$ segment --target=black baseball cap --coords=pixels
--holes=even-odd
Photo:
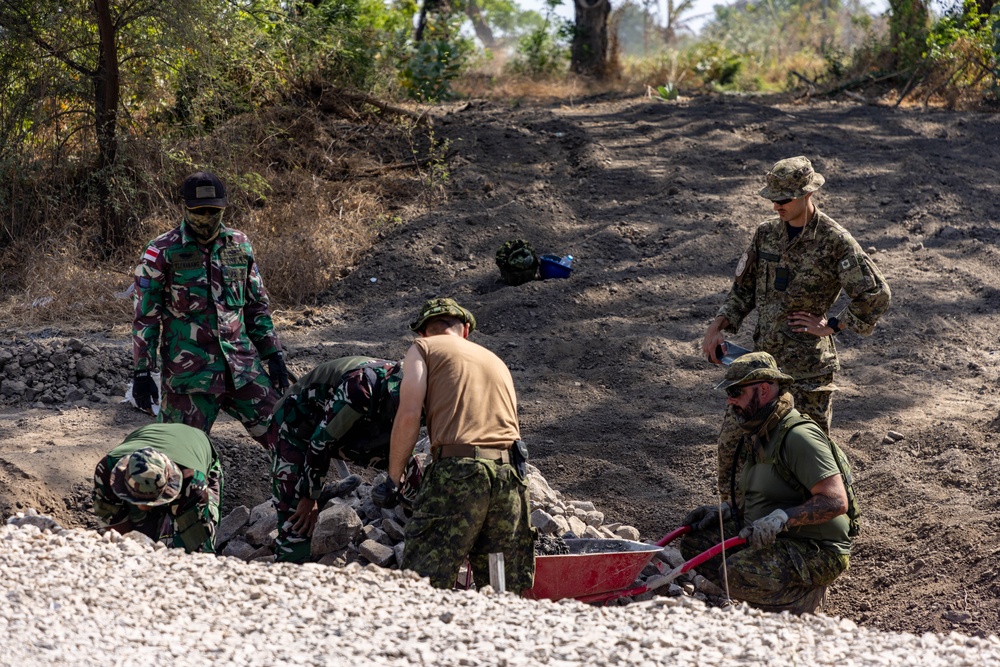
[[[219,178],[210,172],[198,172],[186,177],[181,189],[182,197],[187,208],[192,209],[202,207],[212,207],[225,208],[228,204],[225,186]]]

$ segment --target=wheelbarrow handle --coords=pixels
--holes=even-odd
[[[745,539],[741,537],[734,537],[714,546],[700,554],[690,559],[675,570],[676,576],[685,573],[694,568],[711,559],[723,551],[746,543]],[[669,573],[674,575],[674,572]]]
[[[656,543],[656,546],[663,547],[679,537],[688,533],[691,531],[691,527],[687,525],[683,525],[668,533]]]

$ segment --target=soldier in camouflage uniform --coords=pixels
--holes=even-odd
[[[278,561],[303,562],[310,554],[310,539],[319,511],[318,501],[324,490],[323,482],[333,458],[352,462],[358,465],[385,469],[388,463],[390,434],[398,402],[402,365],[394,361],[359,356],[341,358],[322,363],[295,383],[275,406],[274,420],[279,429],[278,445],[272,460],[272,490],[277,509],[279,532],[276,544],[276,556]],[[353,475],[341,481],[342,488],[330,491],[334,495],[341,495],[349,482],[356,486],[360,479]]]
[[[748,541],[746,545],[727,551],[725,572],[731,597],[771,612],[812,613],[822,604],[827,586],[848,568],[850,549],[847,490],[827,435],[811,420],[791,426],[801,419],[791,394],[784,389],[793,383],[793,378],[780,371],[773,357],[765,352],[752,352],[733,361],[718,388],[727,390],[729,408],[743,431],[749,436],[738,450],[743,461],[739,495],[743,500],[734,513],[729,502],[721,506],[725,534],[720,536],[720,504],[702,506],[689,513],[683,521],[694,529],[679,544],[683,556],[689,559],[737,533]],[[775,453],[783,438],[781,455],[788,470],[809,494],[808,498],[775,470]],[[705,577],[720,586],[724,585],[721,554],[700,568]]]
[[[397,488],[420,431],[421,415],[425,413],[433,463],[428,466],[413,505],[413,513],[405,528],[405,545],[401,567],[430,578],[432,586],[452,589],[461,565],[468,556],[477,586],[489,584],[489,554],[503,552],[506,589],[520,594],[533,585],[535,530],[531,527],[523,444],[520,440],[516,396],[508,367],[494,353],[466,339],[476,324],[474,316],[451,299],[433,299],[425,303],[417,320],[410,327],[420,335],[404,356],[405,371],[400,390],[400,402],[392,432],[388,480],[373,490],[372,499],[385,507],[395,502]]]
[[[846,328],[864,336],[871,334],[880,316],[888,309],[892,295],[882,273],[849,232],[817,208],[811,196],[826,182],[807,158],[801,156],[778,161],[766,175],[766,185],[758,194],[772,201],[779,218],[760,224],[736,268],[735,280],[727,298],[705,334],[701,350],[712,363],[720,363],[715,351],[724,341],[723,332],[737,333],[743,320],[756,308],[759,318],[753,335],[754,349],[769,352],[795,381],[789,388],[797,406],[829,433],[832,416],[833,377],[839,366],[834,337]],[[718,457],[718,487],[724,499],[729,495],[732,460],[741,433],[730,409],[726,411],[719,440]],[[826,316],[843,290],[851,300],[844,311],[834,317]]]
[[[192,552],[199,551],[214,553],[214,537],[219,518],[223,480],[222,468],[216,451],[203,431],[183,424],[148,424],[134,431],[97,464],[94,475],[93,510],[101,525],[123,533],[135,530],[157,541],[165,537],[171,538],[171,545]]]
[[[135,272],[135,311],[133,327],[134,384],[133,395],[139,408],[149,409],[157,398],[158,390],[150,375],[156,368],[159,348],[163,393],[158,422],[180,422],[209,432],[221,409],[241,421],[251,436],[273,452],[277,433],[268,423],[280,391],[288,387],[288,374],[268,306],[268,299],[249,239],[242,232],[223,226],[222,218],[227,202],[224,184],[213,174],[201,171],[187,178],[182,188],[186,212],[180,225],[149,243]],[[264,373],[260,358],[266,359],[270,376]]]

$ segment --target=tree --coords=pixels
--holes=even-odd
[[[930,18],[929,9],[929,4],[927,0],[889,0],[890,14],[889,20],[890,34],[890,44],[895,57],[897,68],[912,68],[917,66],[922,56],[925,46]]]
[[[604,79],[610,74],[608,66],[608,19],[611,9],[610,0],[574,0],[575,8],[575,21],[571,47],[571,70],[576,73],[593,76],[599,79]]]

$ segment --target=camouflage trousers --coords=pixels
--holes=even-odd
[[[288,438],[289,434],[282,428],[282,437],[278,439],[276,449],[272,457],[272,494],[276,507],[278,522],[278,534],[275,546],[276,561],[302,563],[309,557],[311,549],[311,538],[307,535],[302,535],[292,530],[292,523],[289,519],[296,509],[300,497],[296,488],[303,473],[306,453],[305,448],[294,445],[298,438]]]
[[[832,418],[832,390],[815,388],[831,385],[834,375],[830,374],[789,385],[786,389],[793,396],[795,406],[800,412],[809,416],[822,428],[825,433],[829,434]],[[728,500],[730,495],[731,473],[734,456],[741,437],[746,433],[740,427],[733,414],[732,407],[728,406],[724,414],[718,444],[718,490],[724,500]],[[738,486],[742,465],[738,465],[736,472],[736,480]]]
[[[220,412],[224,411],[241,422],[251,437],[264,446],[268,452],[274,452],[278,429],[271,419],[273,408],[279,397],[266,374],[262,373],[239,389],[231,389],[223,394],[195,393],[177,393],[164,389],[157,421],[161,423],[182,423],[209,433]]]
[[[427,467],[414,503],[412,516],[405,527],[405,545],[401,566],[428,578],[435,587],[449,589],[454,586],[460,567],[468,556],[477,587],[489,584],[489,554],[502,552],[504,556],[506,590],[520,594],[533,586],[535,530],[530,525],[530,510],[526,481],[518,476],[513,466],[490,460],[455,457],[440,459]]]
[[[773,544],[756,549],[746,546],[737,547],[726,552],[726,571],[730,597],[762,610],[777,613],[783,611],[798,614],[814,612],[823,602],[827,586],[849,567],[849,556],[824,549],[814,541],[779,536]],[[692,531],[682,539],[679,548],[685,559],[690,559],[721,542],[718,530]],[[723,589],[722,555],[719,555],[700,566],[697,570],[710,581]],[[738,535],[734,521],[725,522],[726,539]]]

